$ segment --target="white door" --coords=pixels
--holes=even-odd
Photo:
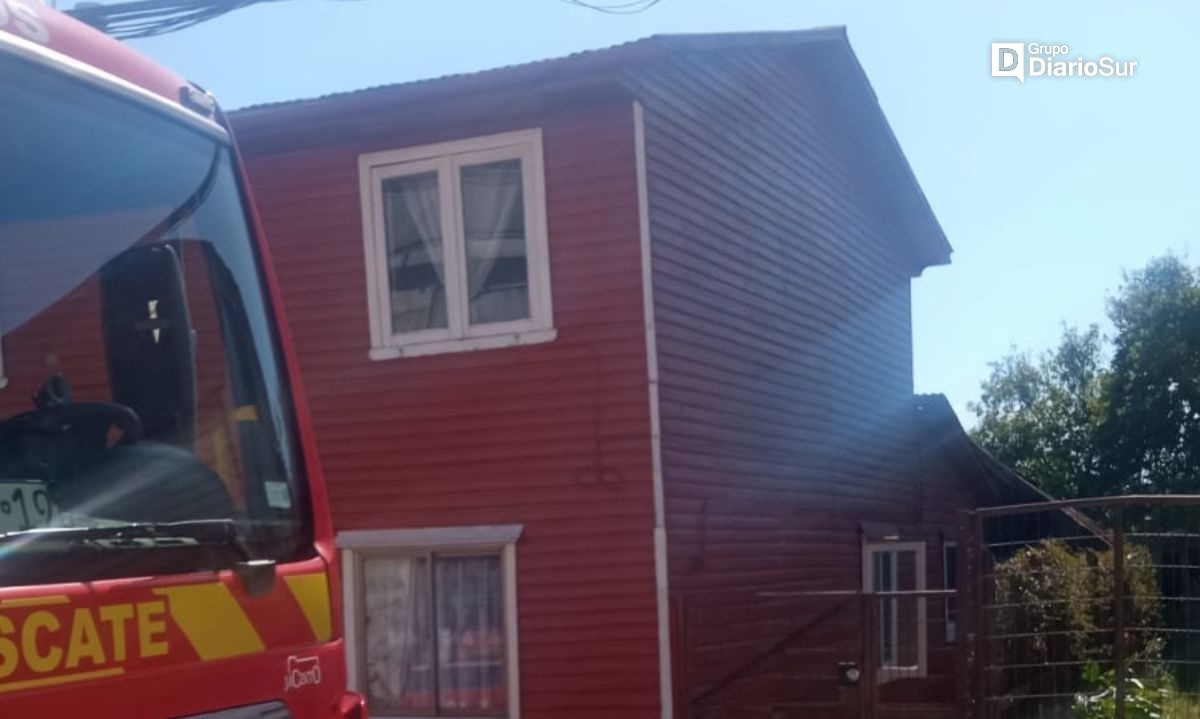
[[[927,669],[927,631],[926,598],[914,594],[926,590],[925,544],[921,542],[890,542],[865,545],[863,560],[863,588],[866,593],[880,595],[875,599],[876,625],[875,659],[878,667],[877,678],[880,683],[911,677],[925,677]]]

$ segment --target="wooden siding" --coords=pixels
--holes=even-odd
[[[672,577],[682,589],[704,580],[681,569],[697,554],[699,535],[688,537],[707,499],[710,518],[722,515],[715,502],[737,503],[728,519],[755,519],[754,506],[793,502],[826,518],[811,530],[819,541],[829,522],[871,514],[876,521],[913,521],[916,509],[913,465],[901,462],[911,447],[904,420],[911,404],[912,380],[908,250],[890,234],[878,190],[816,72],[796,57],[789,64],[773,53],[741,51],[701,57],[683,56],[639,75],[639,94],[645,98],[648,179],[669,519],[672,530]],[[750,554],[743,569],[786,559]],[[788,541],[807,550],[811,543]]]
[[[929,588],[940,586],[939,532],[953,512],[928,512],[923,498],[942,489],[925,483],[912,424],[912,363],[909,283],[917,261],[898,235],[884,184],[875,174],[828,86],[828,72],[800,51],[750,50],[681,54],[631,73],[631,84],[644,106],[671,595],[686,627],[674,637],[685,660],[676,678],[694,696],[824,608],[820,601],[803,608],[753,599],[760,590],[856,590],[861,584],[861,524],[867,520],[914,528],[929,543]],[[838,702],[834,663],[859,657],[856,633],[829,633],[832,619],[797,641],[812,676],[776,673],[779,700]],[[743,619],[759,615],[752,625],[767,628],[764,643],[753,640]],[[859,618],[853,611],[839,616],[853,629]],[[950,496],[954,508],[969,506],[969,499]],[[764,700],[764,685],[754,685],[748,693]]]
[[[446,106],[407,107],[375,103],[370,94],[234,119],[275,261],[310,402],[337,530],[519,524],[526,528],[517,548],[522,716],[528,719],[658,716],[658,653],[654,580],[652,479],[631,100],[543,110],[535,98],[510,96],[497,105],[459,97]],[[543,128],[551,274],[557,340],[525,347],[380,361],[370,360],[357,168],[358,154],[533,127]]]

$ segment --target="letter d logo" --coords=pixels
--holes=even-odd
[[[991,76],[996,77],[1013,77],[1023,83],[1025,78],[1024,55],[1024,45],[1020,43],[996,42],[991,44]]]

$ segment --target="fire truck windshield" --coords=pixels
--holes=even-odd
[[[222,140],[116,94],[0,53],[0,369],[0,535],[0,585],[216,568],[251,556],[281,560],[304,554],[312,543],[289,394],[230,146]],[[235,526],[228,542],[196,541],[196,532],[169,529],[203,526]],[[92,542],[85,547],[60,540],[86,529],[98,537],[133,537],[140,541]],[[161,529],[123,534],[116,528],[151,525]],[[201,537],[226,537],[210,530]]]

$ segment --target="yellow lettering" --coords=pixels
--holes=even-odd
[[[94,665],[102,664],[106,662],[105,654],[95,622],[90,610],[82,607],[75,610],[72,622],[65,666],[69,669],[77,667],[82,659],[88,659]]]
[[[51,612],[41,610],[31,613],[26,619],[21,630],[22,653],[29,668],[33,671],[39,673],[44,673],[52,671],[58,667],[62,659],[62,649],[56,646],[52,646],[43,654],[39,647],[38,636],[43,630],[47,632],[57,632],[61,626],[59,620]]]
[[[110,626],[112,652],[114,661],[120,662],[126,660],[126,622],[134,617],[133,605],[128,604],[102,606],[99,611],[100,621],[106,623]]]
[[[165,610],[165,602],[161,601],[137,603],[136,609],[140,654],[142,658],[161,656],[167,654],[168,648],[165,638],[166,625],[164,620]]]
[[[19,663],[19,655],[16,643],[5,636],[15,634],[15,627],[13,622],[4,615],[0,615],[0,679],[8,677],[14,673]]]

